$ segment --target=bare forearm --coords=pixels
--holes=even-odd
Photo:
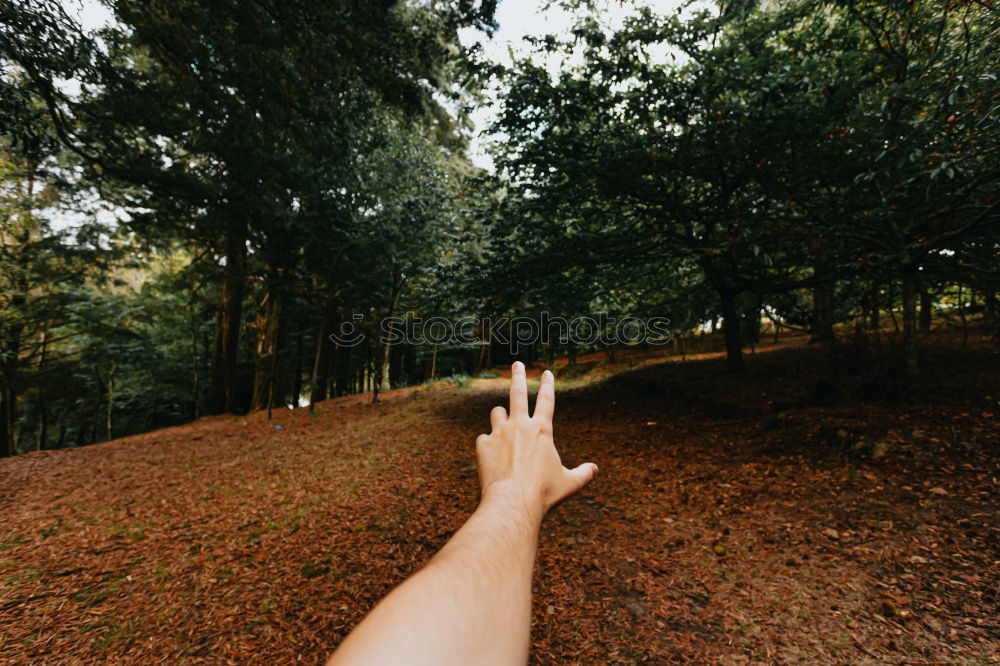
[[[330,662],[330,666],[352,666],[356,664],[493,664],[504,666],[527,663],[531,602],[531,578],[541,514],[527,506],[517,493],[497,486],[488,492],[477,510],[441,551],[420,571],[387,596],[343,644]]]
[[[476,448],[483,498],[477,511],[425,567],[386,597],[341,645],[327,666],[467,665],[516,666],[527,663],[530,633],[531,579],[539,528],[546,511],[587,484],[597,472],[597,465],[585,464],[571,470],[563,467],[552,437],[552,417],[554,406],[554,379],[550,371],[543,374],[534,414],[529,416],[525,369],[522,363],[513,364],[509,414],[500,406],[490,413],[492,432],[477,437]]]

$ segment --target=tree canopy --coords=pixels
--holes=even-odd
[[[890,354],[911,399],[920,388],[919,311],[997,316],[1000,185],[999,13],[987,3],[796,1],[772,3],[692,3],[670,14],[636,1],[625,19],[609,23],[589,1],[564,3],[577,17],[571,32],[534,38],[532,51],[501,67],[459,39],[462,31],[493,32],[495,2],[116,0],[111,25],[88,32],[55,0],[0,4],[0,454],[88,443],[210,414],[313,404],[332,396],[418,383],[447,373],[476,373],[514,354],[529,360],[606,346],[562,337],[504,349],[494,323],[515,316],[664,316],[678,339],[722,325],[730,371],[745,368],[743,349],[759,339],[762,322],[806,330],[817,343],[879,330],[881,312],[900,319],[900,348]],[[473,341],[382,342],[383,320],[406,317],[476,320]],[[467,111],[483,101],[477,92],[489,80],[502,91],[493,133],[494,174],[472,166]],[[368,336],[361,346],[338,344],[335,333],[354,324]],[[554,57],[566,63],[557,73],[545,64]]]

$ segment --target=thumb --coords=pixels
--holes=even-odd
[[[571,470],[564,468],[564,476],[566,480],[566,489],[564,493],[564,498],[576,493],[590,482],[598,474],[598,467],[595,463],[587,462]]]

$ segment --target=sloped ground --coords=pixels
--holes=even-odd
[[[975,349],[936,348],[927,360],[934,400],[915,407],[880,407],[852,402],[816,379],[831,363],[823,350],[788,349],[758,354],[745,377],[726,376],[718,359],[651,365],[557,395],[557,441],[568,465],[590,459],[602,467],[597,482],[551,514],[544,526],[536,574],[533,661],[540,664],[719,663],[983,664],[1000,662],[1000,435],[1000,356],[986,346]],[[378,406],[359,396],[325,402],[314,419],[304,411],[213,419],[101,445],[0,461],[0,663],[319,663],[375,602],[440,547],[474,507],[477,492],[472,441],[487,425],[488,409],[502,400],[502,380],[393,392]]]

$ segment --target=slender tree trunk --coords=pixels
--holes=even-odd
[[[192,376],[192,385],[191,394],[193,418],[198,419],[201,414],[200,398],[201,388],[201,376],[199,364],[198,329],[190,301],[188,307],[189,325],[191,334],[190,345]]]
[[[486,369],[492,367],[489,362],[490,360],[492,341],[491,326],[491,321],[485,320],[481,332],[480,347],[478,356],[476,372],[477,375]]]
[[[0,367],[0,458],[14,454],[17,444],[16,421],[19,390],[20,358],[24,329],[15,316],[13,323],[7,322],[0,316]],[[26,304],[30,285],[28,280],[31,258],[29,251],[32,238],[34,202],[37,162],[28,162],[27,167],[27,178],[24,182],[23,200],[27,205],[21,218],[21,226],[14,231],[14,246],[9,249],[16,253],[14,263],[14,277],[9,287],[9,311],[21,315]]]
[[[761,339],[761,313],[763,309],[763,305],[759,296],[756,296],[754,303],[751,308],[746,314],[744,318],[745,324],[744,343],[749,343],[751,346],[751,350],[755,355],[755,348]]]
[[[813,303],[811,343],[828,342],[835,339],[834,328],[834,285],[830,283],[824,283],[813,288]]]
[[[353,384],[350,372],[351,348],[349,347],[338,346],[336,351],[337,361],[336,396],[343,396],[352,393]]]
[[[959,282],[958,289],[958,298],[957,296],[960,320],[962,325],[963,338],[962,343],[962,349],[967,348],[968,338],[968,328],[966,314],[966,310],[964,300],[963,285]]]
[[[880,329],[880,317],[879,300],[880,288],[878,284],[873,284],[868,295],[868,309],[867,313],[868,319],[868,325],[870,329],[875,330]]]
[[[329,381],[330,358],[333,342],[330,338],[336,318],[336,309],[334,304],[331,300],[326,306],[317,332],[317,336],[310,393],[310,411],[314,412],[316,403],[326,400],[327,396]]]
[[[112,362],[109,372],[108,379],[108,396],[106,418],[107,439],[111,441],[113,430],[113,420],[114,392],[114,380],[117,368],[117,362]]]
[[[485,367],[485,361],[487,353],[487,344],[481,341],[480,340],[479,350],[476,356],[476,365],[475,374],[477,375],[484,371]],[[435,348],[433,353],[436,355],[436,347],[437,343],[435,343]]]
[[[94,374],[97,385],[97,390],[95,393],[95,402],[90,416],[89,431],[90,436],[89,443],[95,443],[99,437],[101,420],[102,406],[102,402],[105,392],[105,385],[97,366],[95,365],[94,370]]]
[[[408,385],[412,385],[416,383],[418,374],[417,369],[417,361],[416,346],[408,346],[403,366],[405,370],[405,378]]]
[[[272,420],[272,412],[275,402],[276,385],[278,352],[277,345],[270,359],[270,368],[268,374],[267,407],[267,419]]]
[[[917,344],[917,275],[915,269],[910,266],[904,266],[901,272],[902,306],[902,321],[903,325],[902,340],[903,358],[905,375],[910,389],[914,388],[919,377],[919,366]]]
[[[732,372],[740,372],[746,369],[742,349],[743,345],[742,341],[739,312],[736,303],[736,293],[732,291],[723,289],[719,293],[722,310],[727,359],[727,369]]]
[[[390,365],[391,347],[391,341],[384,344],[379,342],[375,354],[375,361],[373,389],[373,403],[378,401],[380,391],[391,389]],[[393,275],[387,319],[391,321],[394,317],[404,282],[402,276]]]
[[[7,457],[13,454],[13,400],[8,388],[5,384],[0,390],[0,457]]]
[[[47,393],[43,388],[39,388],[39,428],[36,445],[36,450],[42,450],[45,446],[47,442],[48,432],[48,400]],[[42,331],[39,345],[40,345],[39,359],[35,370],[40,373],[43,371],[46,362],[48,342],[48,331]]]
[[[239,337],[242,321],[242,310],[244,294],[247,251],[245,238],[239,234],[231,234],[226,239],[225,256],[226,260],[213,351],[210,395],[208,407],[210,413],[234,412],[237,408],[238,377],[238,351]]]
[[[923,331],[929,331],[931,328],[933,303],[929,291],[921,285],[919,292],[920,307],[919,318],[919,329]]]
[[[36,450],[40,451],[45,447],[48,434],[48,412],[46,400],[42,397],[39,402],[39,409],[40,413],[39,418],[39,426],[36,444]]]
[[[890,282],[888,290],[888,299],[887,310],[893,325],[894,333],[898,335],[900,331],[899,321],[896,316],[895,309],[895,296],[893,284]]]
[[[304,357],[304,331],[302,326],[299,326],[297,332],[295,343],[295,357],[296,361],[295,368],[295,375],[293,383],[292,398],[293,407],[299,407],[301,394],[303,386],[302,378],[305,364]]]
[[[278,393],[275,389],[276,362],[280,347],[279,338],[283,313],[282,299],[277,289],[270,289],[265,296],[257,322],[258,335],[257,340],[254,384],[251,409],[256,411],[271,407]]]
[[[996,293],[992,288],[988,288],[984,291],[985,311],[985,316],[991,331],[994,336],[1000,335],[1000,300],[998,300]]]
[[[4,327],[5,322],[0,317],[0,357],[5,357],[0,363],[0,415],[0,457],[6,457],[14,454],[17,440],[15,428],[17,416],[17,402],[19,393],[20,363],[23,329],[19,323],[14,323],[8,328]],[[22,253],[21,260],[17,261],[18,272],[22,277],[16,279],[10,302],[10,309],[16,313],[22,310],[27,302],[28,283],[26,278],[28,257]],[[30,239],[27,235],[21,240],[23,247],[27,245]]]

